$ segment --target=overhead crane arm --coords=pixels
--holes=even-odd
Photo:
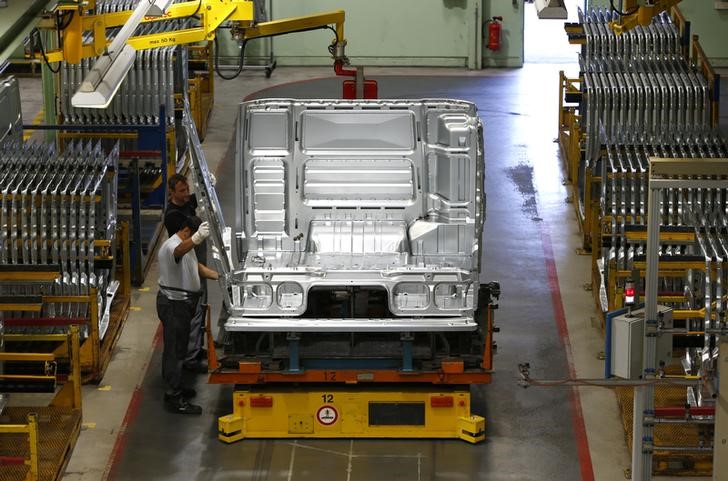
[[[334,59],[337,74],[349,74],[340,67],[347,64],[343,24],[345,15],[343,10],[267,22],[255,23],[253,0],[194,0],[168,6],[164,11],[154,2],[141,2],[131,11],[96,14],[94,1],[77,2],[58,6],[53,17],[41,27],[57,30],[61,41],[60,49],[45,52],[41,49],[40,55],[47,63],[63,61],[76,64],[84,58],[98,57],[97,61],[87,74],[71,101],[74,107],[89,108],[104,108],[109,105],[136,58],[136,51],[160,47],[166,47],[214,40],[218,29],[225,22],[231,22],[233,35],[240,40],[270,36],[328,27],[335,31],[336,37],[329,49]],[[140,24],[166,20],[185,19],[199,15],[200,25],[192,28],[132,36]],[[107,42],[107,29],[121,27],[112,41]],[[84,44],[84,37],[88,38],[87,32],[92,32],[91,41]]]
[[[644,26],[649,25],[654,17],[668,10],[679,3],[682,0],[623,0],[622,5],[622,10],[617,11],[620,17],[619,21],[614,22],[610,22],[610,26],[618,35],[639,25]],[[617,10],[614,5],[614,0],[612,0],[612,9]]]
[[[136,36],[131,37],[125,42],[136,50],[141,50],[165,46],[179,45],[214,40],[217,30],[223,22],[233,21],[233,34],[242,40],[295,32],[335,24],[338,42],[336,50],[343,58],[345,12],[342,10],[266,22],[254,23],[253,0],[195,0],[171,5],[162,16],[145,16],[140,23],[146,23],[176,19],[183,19],[193,15],[200,15],[200,26],[176,31]],[[62,32],[62,48],[46,51],[47,62],[65,61],[71,63],[78,63],[82,58],[96,57],[103,54],[110,43],[106,39],[106,29],[123,26],[132,16],[133,11],[129,11],[101,14],[93,14],[87,7],[79,5],[59,5],[57,10],[73,16]],[[38,25],[45,28],[54,29],[58,26],[54,19],[49,19]],[[83,34],[88,31],[93,31],[93,42],[83,43]]]
[[[682,0],[623,0],[621,8],[617,4],[617,0],[610,0],[610,5],[611,11],[617,14],[618,20],[609,22],[609,27],[618,35],[628,31],[638,26],[649,26],[654,17],[669,10],[678,4]],[[582,44],[586,43],[586,38],[584,28],[581,23],[567,23],[563,24],[570,44]]]

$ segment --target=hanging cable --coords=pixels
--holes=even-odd
[[[215,36],[214,43],[214,66],[215,70],[220,77],[226,80],[232,80],[238,77],[242,71],[244,67],[245,48],[247,43],[247,39],[243,41],[240,47],[240,53],[238,62],[238,66],[234,74],[230,76],[223,75],[220,69],[219,64],[219,57],[218,38],[219,37]]]
[[[36,43],[44,62],[51,72],[55,74],[60,71],[60,65],[54,70],[47,58],[43,45],[40,30],[36,28],[31,31],[31,52],[34,56]],[[55,20],[57,36],[59,45],[62,44],[61,32],[69,26],[75,14],[74,10],[63,14],[57,12]]]
[[[339,42],[339,40],[338,31],[334,28],[327,24],[324,28],[330,29],[334,32],[335,38],[336,39],[335,43],[329,45],[328,48],[329,53],[333,56],[335,56],[335,52],[336,46]]]
[[[51,66],[46,55],[42,42],[39,29],[35,28],[31,33],[37,43],[43,59],[46,65],[52,73],[57,74],[60,70],[60,65],[54,70]],[[32,47],[31,48],[33,56],[35,52],[35,45],[32,44],[35,42],[31,42]]]
[[[60,11],[56,13],[56,18],[55,22],[56,24],[57,44],[62,46],[62,33],[70,24],[73,19],[75,12],[71,11],[67,13],[61,13]],[[69,20],[64,21],[67,16]]]
[[[59,31],[65,30],[70,24],[75,14],[75,11],[71,11],[66,13],[57,12],[56,17],[56,26]],[[64,24],[62,20],[68,17],[68,19]]]
[[[237,78],[244,68],[244,61],[245,47],[248,39],[243,40],[238,65],[235,74],[229,77],[222,75],[219,66],[218,39],[216,35],[214,41],[215,45],[214,62],[215,70],[220,77],[226,80],[231,80]],[[339,41],[337,30],[329,25],[323,25],[325,26],[320,26],[285,32],[282,32],[264,36],[267,37],[272,37],[294,33],[298,33],[317,30],[328,29],[332,30],[336,37],[336,43],[340,42]],[[335,45],[336,44],[328,45],[328,51],[334,56]],[[264,38],[262,36],[257,38]]]

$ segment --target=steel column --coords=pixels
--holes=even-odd
[[[660,187],[653,184],[650,176],[648,199],[648,213],[645,291],[645,326],[644,331],[642,365],[643,378],[647,379],[655,377],[656,350],[658,277],[660,222],[660,202],[659,193]],[[652,443],[653,433],[653,426],[645,423],[645,412],[652,412],[654,408],[654,388],[651,384],[634,389],[633,422],[632,473],[632,481],[649,481],[652,477],[652,449],[645,449],[645,441]]]
[[[661,189],[698,187],[724,188],[727,180],[699,180],[684,177],[726,175],[728,171],[728,162],[724,159],[697,160],[675,159],[661,159],[650,157],[647,230],[645,309],[646,318],[643,342],[643,379],[653,379],[656,375],[656,346],[659,324],[657,315],[661,197]],[[632,465],[632,481],[648,481],[652,479],[653,424],[646,422],[646,416],[652,417],[654,410],[654,386],[651,384],[635,388],[634,401]],[[714,464],[714,480],[724,481],[728,480],[728,441],[726,441],[726,429],[721,429],[727,422],[728,407],[724,394],[719,400],[716,410],[716,426]],[[724,366],[728,365],[728,359],[725,355],[727,343],[724,336],[721,345],[724,358],[720,360],[719,374],[726,385],[728,381]]]

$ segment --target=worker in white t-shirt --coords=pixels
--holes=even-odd
[[[159,274],[159,289],[157,297],[157,313],[163,325],[163,340],[164,344],[162,366],[162,374],[166,387],[164,399],[165,408],[170,412],[184,414],[201,414],[201,407],[188,401],[197,394],[194,389],[182,387],[182,369],[187,353],[191,324],[201,292],[201,277],[214,280],[218,278],[218,273],[198,262],[194,247],[204,241],[210,234],[208,222],[202,223],[199,217],[193,216],[186,219],[180,230],[163,243],[158,252]]]

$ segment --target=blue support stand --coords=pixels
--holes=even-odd
[[[140,195],[141,189],[139,177],[139,162],[137,158],[133,158],[130,162],[129,168],[130,174],[130,183],[131,207],[133,213],[138,213],[138,215],[132,215],[132,224],[131,259],[132,279],[143,279],[142,246],[141,205],[141,199]]]
[[[401,337],[402,345],[402,372],[414,372],[413,363],[413,346],[412,346],[414,338],[410,333],[403,333]]]
[[[297,334],[292,332],[287,334],[287,338],[289,345],[289,372],[296,373],[302,371],[300,364],[300,338]]]

